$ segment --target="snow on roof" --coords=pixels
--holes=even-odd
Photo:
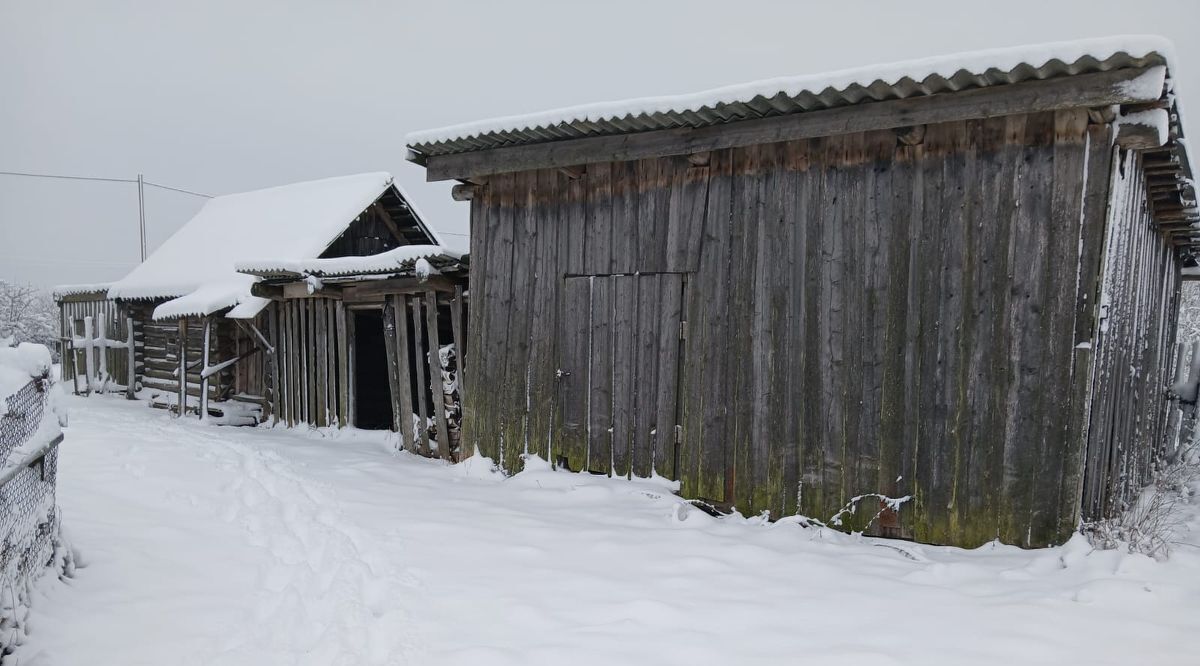
[[[1173,61],[1174,48],[1169,40],[1155,36],[1116,36],[1100,38],[977,51],[834,71],[820,74],[777,78],[717,88],[691,94],[641,98],[560,108],[526,115],[508,116],[409,133],[405,141],[412,150],[428,155],[470,151],[502,145],[676,126],[696,126],[743,118],[744,114],[769,115],[876,99],[910,96],[1004,82],[1130,65],[1105,62],[1123,55],[1136,59],[1157,56],[1162,62]]]
[[[110,286],[109,298],[140,299],[175,298],[155,308],[155,319],[208,314],[249,300],[254,277],[237,272],[235,265],[242,260],[268,253],[283,260],[297,260],[320,254],[353,220],[393,185],[392,176],[384,171],[304,182],[212,198],[191,220],[126,277]]]
[[[51,292],[54,297],[60,297],[81,294],[106,292],[110,288],[113,283],[109,282],[91,283],[67,284],[57,285],[51,288]]]
[[[60,299],[67,296],[94,293],[102,293],[107,291],[113,283],[89,283],[87,284],[67,284],[54,286],[51,291],[53,298]]]
[[[255,274],[290,273],[319,276],[331,276],[381,273],[412,268],[419,259],[442,258],[454,261],[462,259],[462,253],[440,245],[412,245],[400,247],[374,255],[331,258],[314,258],[290,261],[275,259],[250,260],[238,263],[236,267],[240,271]]]

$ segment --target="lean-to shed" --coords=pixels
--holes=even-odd
[[[393,404],[385,363],[382,383],[367,382],[356,394],[352,383],[371,372],[346,365],[359,352],[384,359],[384,324],[372,299],[354,303],[354,311],[376,309],[374,320],[356,327],[343,306],[343,293],[369,291],[381,298],[410,283],[419,285],[421,295],[435,288],[453,294],[466,284],[453,278],[462,256],[443,246],[388,173],[369,173],[300,183],[213,198],[194,217],[125,278],[102,289],[61,288],[64,330],[82,328],[80,312],[133,323],[134,386],[153,403],[237,423],[255,423],[263,419],[316,426],[349,425],[392,427],[394,418],[355,417],[358,405]],[[113,354],[99,334],[101,354]],[[421,415],[432,398],[420,399]],[[441,304],[448,314],[452,297]]]
[[[465,405],[464,440],[514,473],[527,452],[573,470],[679,479],[682,495],[746,513],[801,514],[884,535],[971,547],[995,539],[1026,546],[1060,543],[1084,520],[1106,517],[1123,507],[1173,440],[1167,420],[1181,267],[1195,264],[1195,194],[1171,80],[1170,45],[1159,39],[1130,37],[983,52],[741,85],[688,95],[583,106],[415,133],[408,137],[409,159],[425,166],[429,180],[457,179],[456,198],[471,200],[471,310],[465,375],[471,391]]]

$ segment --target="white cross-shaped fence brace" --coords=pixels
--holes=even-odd
[[[126,340],[115,340],[107,337],[107,318],[102,317],[95,321],[91,315],[83,318],[83,337],[75,336],[70,339],[72,355],[81,350],[84,356],[86,396],[95,392],[103,393],[113,379],[108,371],[108,349],[125,350],[128,356],[125,390],[128,398],[132,398],[136,389],[135,372],[135,342],[131,317],[126,317]],[[74,374],[75,392],[79,394],[78,383],[78,365]]]

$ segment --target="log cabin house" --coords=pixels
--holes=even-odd
[[[659,474],[679,481],[683,495],[719,508],[781,516],[801,514],[876,534],[971,547],[993,540],[1029,547],[1062,543],[1082,521],[1108,517],[1126,506],[1162,454],[1175,445],[1169,413],[1181,268],[1196,264],[1196,199],[1171,80],[1170,45],[1158,38],[1120,38],[976,53],[735,86],[695,94],[576,107],[416,133],[408,136],[409,159],[425,167],[429,181],[456,179],[455,199],[470,201],[472,288],[466,378],[473,390],[464,408],[463,449],[489,455],[509,474],[520,470],[525,454],[536,454],[561,468],[619,476]]]
[[[399,430],[410,451],[449,456],[457,435],[458,391],[454,381],[455,335],[463,332],[451,324],[451,312],[463,312],[466,259],[442,244],[388,173],[370,173],[294,184],[210,199],[198,214],[122,280],[107,286],[59,289],[65,339],[77,339],[85,323],[107,318],[112,331],[128,320],[133,332],[133,374],[128,386],[155,405],[229,424],[279,423],[317,427],[350,426]],[[415,317],[398,336],[396,324],[401,310]],[[403,429],[401,413],[416,414],[424,420]],[[399,390],[400,369],[405,370],[407,392]]]

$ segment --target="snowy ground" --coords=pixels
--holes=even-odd
[[[389,451],[376,436],[223,428],[171,421],[164,412],[121,400],[70,398],[71,420],[61,455],[59,495],[67,530],[82,564],[73,580],[42,579],[26,643],[14,655],[21,666],[95,664],[593,664],[1016,664],[1200,664],[1200,547],[1180,545],[1168,563],[1110,551],[1092,551],[1083,541],[1039,552],[990,545],[974,552],[857,538],[786,523],[706,516],[653,485],[540,470],[505,480],[469,463],[455,467]]]

